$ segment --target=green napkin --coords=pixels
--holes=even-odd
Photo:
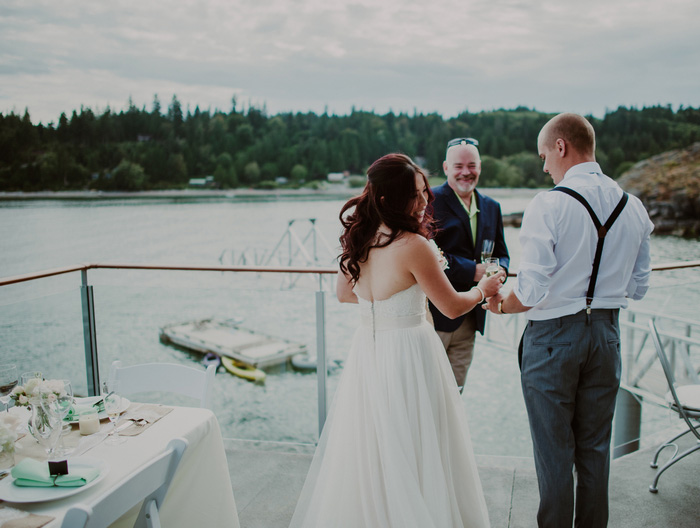
[[[66,487],[80,487],[90,482],[99,476],[100,471],[96,468],[72,468],[69,461],[69,474],[56,477],[49,475],[48,463],[45,461],[39,461],[29,458],[25,458],[14,467],[11,472],[15,485],[29,487],[51,487],[55,486]]]
[[[82,413],[89,410],[96,409],[98,413],[104,412],[105,408],[103,399],[99,399],[95,404],[82,403],[78,404],[73,404],[67,415],[63,420],[72,422],[77,420]]]

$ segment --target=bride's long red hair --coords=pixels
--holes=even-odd
[[[416,233],[430,239],[434,233],[434,227],[431,204],[434,198],[425,174],[407,155],[396,153],[392,153],[384,156],[375,161],[367,171],[368,180],[362,193],[348,201],[341,210],[340,219],[343,229],[340,239],[342,252],[339,257],[340,267],[344,274],[350,277],[353,283],[359,279],[360,271],[360,264],[366,262],[370,250],[375,247],[385,247],[406,232]],[[419,192],[416,188],[416,174],[421,174],[428,190],[428,203],[421,222],[412,214]],[[388,227],[391,234],[377,241],[377,231],[382,223]]]

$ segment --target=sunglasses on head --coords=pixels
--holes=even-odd
[[[479,141],[473,138],[455,138],[448,141],[447,145],[447,149],[454,146],[461,145],[472,145],[477,146],[479,145]]]

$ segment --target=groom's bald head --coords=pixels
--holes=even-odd
[[[595,151],[595,132],[591,124],[583,117],[577,114],[571,113],[562,113],[551,119],[543,128],[541,133],[542,143],[552,149],[558,139],[563,139],[569,147],[574,149],[577,153],[585,157],[594,157]]]

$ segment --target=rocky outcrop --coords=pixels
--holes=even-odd
[[[655,234],[673,235],[689,238],[700,238],[700,141],[686,148],[663,153],[638,163],[620,177],[618,182],[623,189],[639,197],[644,203],[655,226]]]

